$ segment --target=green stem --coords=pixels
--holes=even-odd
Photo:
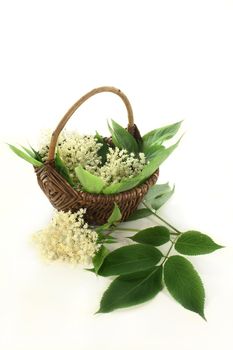
[[[161,265],[164,265],[167,260],[169,257],[169,255],[175,244],[177,239],[178,239],[178,234],[177,236],[171,243],[171,245],[167,252],[167,253],[164,257],[163,261],[162,261]]]
[[[143,205],[154,215],[161,221],[174,230],[177,233],[173,233],[179,235],[182,233],[178,230],[172,225],[166,221],[166,220],[159,216],[155,210],[151,208],[143,201]]]
[[[131,228],[125,228],[117,227],[115,228],[110,228],[107,230],[114,231],[122,231],[133,232],[137,232],[140,230]]]

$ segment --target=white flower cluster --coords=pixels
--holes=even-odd
[[[107,155],[107,162],[102,166],[101,161],[101,156],[99,156],[98,152],[102,146],[95,137],[90,135],[86,136],[82,136],[75,132],[65,132],[60,134],[58,141],[58,149],[61,157],[68,169],[71,177],[75,183],[79,183],[75,173],[75,169],[80,163],[83,168],[93,174],[101,177],[106,184],[116,183],[135,176],[142,171],[147,162],[144,153],[139,153],[139,157],[136,157],[134,153],[128,153],[127,150],[121,150],[118,148],[113,148],[109,147],[109,151]],[[42,157],[43,161],[47,160],[50,140],[51,136],[47,133],[39,147],[39,152]]]
[[[139,153],[139,158],[135,157],[134,153],[129,153],[124,149],[120,150],[117,146],[115,149],[110,148],[108,154],[106,163],[102,167],[98,169],[98,175],[108,184],[116,183],[126,179],[131,178],[135,176],[142,171],[146,163],[145,153]]]
[[[59,211],[56,211],[49,225],[44,229],[34,235],[34,240],[39,247],[42,255],[47,260],[59,260],[71,263],[84,263],[82,264],[90,263],[91,259],[100,248],[100,244],[97,243],[98,235],[96,232],[88,228],[88,224],[85,222],[83,217],[87,209],[81,209],[75,213]]]
[[[77,181],[74,168],[80,164],[88,171],[95,173],[101,164],[101,157],[97,154],[102,145],[101,143],[98,143],[95,137],[91,135],[87,135],[83,136],[75,132],[70,132],[64,131],[59,135],[58,142],[58,150],[61,157],[68,169],[72,178]],[[40,148],[39,152],[42,157],[43,161],[47,160],[48,156],[49,145],[51,137],[51,135],[47,134],[47,137],[45,137],[39,148]]]
[[[63,140],[59,141],[58,147],[60,155],[69,170],[71,177],[77,180],[74,169],[79,165],[80,165],[88,171],[93,173],[98,169],[101,164],[101,156],[98,155],[98,152],[102,145],[102,144],[97,142],[94,136],[90,135],[81,136],[74,132],[70,133],[62,134]]]

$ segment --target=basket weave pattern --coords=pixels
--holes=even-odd
[[[85,219],[91,224],[102,224],[106,222],[112,211],[115,203],[119,206],[122,214],[122,221],[126,220],[135,210],[151,186],[153,186],[156,182],[160,171],[158,170],[153,174],[142,184],[130,190],[122,192],[118,194],[111,195],[99,194],[93,194],[81,191],[77,191],[71,187],[63,177],[56,171],[54,161],[54,156],[58,137],[67,122],[79,106],[89,98],[92,96],[101,92],[111,92],[117,94],[124,102],[128,112],[128,131],[134,136],[136,140],[140,140],[141,136],[134,122],[132,108],[126,96],[119,90],[113,87],[102,87],[93,90],[86,94],[71,107],[60,122],[52,135],[49,151],[48,161],[41,167],[35,169],[39,186],[48,198],[53,206],[58,210],[69,211],[75,212],[81,208],[86,208],[87,211]]]

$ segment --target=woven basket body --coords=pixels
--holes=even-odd
[[[68,211],[70,210],[74,212],[81,208],[86,208],[87,212],[85,218],[89,224],[94,224],[98,225],[106,222],[112,211],[115,203],[119,206],[122,214],[122,221],[126,220],[136,209],[151,186],[152,186],[156,183],[159,173],[159,169],[153,174],[142,184],[130,190],[113,195],[95,194],[74,190],[61,175],[56,171],[54,163],[54,157],[58,136],[71,116],[80,105],[90,97],[101,92],[112,92],[121,97],[126,106],[128,113],[128,131],[139,141],[141,137],[139,132],[133,120],[132,108],[126,96],[119,90],[112,87],[102,87],[93,90],[84,96],[73,105],[62,119],[53,133],[50,145],[48,161],[41,167],[35,168],[37,178],[39,185],[54,207],[58,210]]]

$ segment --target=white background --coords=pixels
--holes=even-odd
[[[233,281],[232,277],[233,249],[232,217],[233,209],[232,122],[233,112],[233,0],[111,1],[24,1],[9,0],[0,2],[0,34],[1,38],[0,69],[0,135],[1,144],[0,153],[1,166],[0,177],[1,196],[0,207],[0,348],[6,350],[47,350],[100,349],[105,350],[178,349],[182,350],[232,348],[233,306]],[[4,142],[27,144],[27,140],[35,144],[41,129],[53,128],[72,103],[90,89],[102,85],[113,85],[123,90],[132,102],[137,125],[143,133],[153,128],[184,119],[183,130],[185,135],[179,148],[161,168],[160,183],[168,181],[176,184],[176,192],[173,198],[161,211],[162,215],[181,230],[196,229],[209,234],[219,243],[228,247],[209,255],[191,258],[202,278],[206,289],[206,323],[197,315],[182,308],[164,290],[153,300],[141,306],[108,314],[95,315],[101,295],[109,283],[109,279],[97,278],[80,267],[74,268],[60,264],[47,265],[40,260],[34,247],[30,242],[32,233],[46,225],[52,215],[52,208],[38,186],[31,166],[9,152]],[[99,131],[107,134],[106,119],[111,117],[126,125],[126,113],[119,97],[103,94],[94,98],[79,110],[69,124],[82,132]],[[142,227],[154,224],[151,219],[140,223]]]

